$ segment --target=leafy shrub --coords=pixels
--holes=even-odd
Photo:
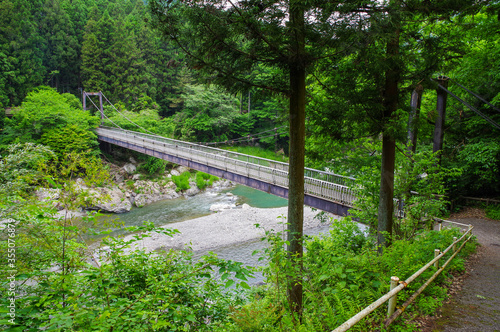
[[[447,229],[440,231],[422,231],[412,240],[396,240],[391,247],[385,249],[383,255],[378,255],[374,245],[375,241],[361,232],[356,224],[346,219],[333,222],[329,234],[306,241],[302,270],[296,270],[289,264],[283,234],[268,232],[267,239],[272,246],[265,251],[269,265],[263,269],[268,285],[267,293],[253,304],[246,305],[233,316],[234,330],[243,331],[250,325],[254,330],[259,330],[254,323],[260,321],[264,324],[259,328],[263,331],[280,331],[284,330],[305,331],[322,331],[334,329],[388,291],[391,276],[396,276],[404,281],[434,257],[434,249],[445,250],[453,241],[453,237],[461,237],[459,229]],[[446,281],[449,271],[463,271],[463,259],[475,248],[475,243],[468,243],[448,267],[405,312],[406,317],[432,313],[446,298]],[[295,279],[298,273],[302,278],[304,291],[304,310],[301,325],[294,321],[286,296],[287,281]],[[386,315],[386,306],[383,306],[353,327],[352,331],[378,330]],[[436,269],[432,267],[407,287],[407,291],[398,294],[398,303],[402,303],[434,273]],[[399,331],[413,331],[416,327],[403,318],[395,322],[392,328]],[[258,314],[258,308],[265,308],[266,303],[273,303],[274,316],[269,316],[269,312],[253,319],[249,319]],[[274,327],[270,327],[270,319],[274,322],[279,322]],[[442,263],[451,255],[450,251],[442,260]]]
[[[191,175],[190,172],[186,171],[187,172],[184,172],[178,176],[172,175],[172,180],[175,184],[177,188],[176,189],[177,192],[184,190],[186,190],[190,188],[189,181]]]
[[[61,157],[71,152],[85,153],[89,153],[93,155],[98,155],[98,144],[96,135],[92,132],[84,129],[75,124],[71,124],[61,128],[49,129],[43,133],[40,139],[41,143],[48,146]]]
[[[76,97],[66,94],[61,95],[53,89],[46,87],[39,87],[28,94],[22,104],[14,114],[12,119],[7,120],[1,140],[5,145],[14,142],[35,142],[49,145],[57,154],[61,155],[70,151],[75,152],[90,149],[98,152],[97,136],[90,131],[98,127],[100,121],[98,117],[92,116],[87,111],[83,111],[81,105]]]
[[[458,164],[463,170],[462,176],[450,180],[452,186],[455,193],[459,192],[464,196],[489,193],[498,193],[500,190],[500,145],[498,140],[490,140],[488,141],[482,141],[475,143],[466,144],[460,149],[456,159]]]
[[[486,208],[486,216],[491,219],[498,220],[500,220],[500,205],[491,205]]]
[[[236,294],[239,289],[249,287],[244,281],[252,273],[236,262],[219,260],[213,255],[205,256],[198,260],[194,260],[192,252],[171,250],[160,255],[137,250],[128,253],[123,249],[147,236],[143,233],[130,240],[105,238],[102,243],[107,248],[101,254],[101,260],[97,267],[86,264],[84,255],[74,255],[82,246],[74,248],[67,244],[66,251],[67,261],[71,260],[73,265],[64,267],[59,271],[49,271],[45,265],[43,270],[33,269],[27,271],[22,278],[28,278],[33,282],[29,285],[18,286],[22,295],[16,298],[16,305],[23,309],[16,317],[12,330],[34,330],[43,329],[67,331],[108,331],[119,325],[119,330],[136,331],[210,331],[210,325],[228,320],[229,308],[240,303]],[[157,228],[150,222],[141,227],[131,227],[128,231],[140,232],[159,232],[170,236],[177,231]],[[237,288],[232,289],[226,288],[220,279],[212,277],[212,267],[217,267],[219,272],[226,276],[226,284],[231,280],[231,285],[235,284]],[[5,308],[8,302],[7,287],[1,287],[0,292],[0,305]],[[53,221],[48,218],[42,227],[56,226]],[[0,321],[1,328],[7,327],[7,321]],[[228,275],[234,271],[237,281]],[[47,251],[48,248],[39,247],[37,249]],[[1,282],[4,286],[6,278]]]
[[[148,157],[145,163],[140,166],[140,169],[145,171],[150,174],[154,174],[155,173],[160,174],[164,172],[167,164],[167,161],[154,157]]]
[[[215,176],[202,172],[197,172],[196,175],[196,183],[197,187],[201,190],[205,189],[207,186],[209,187],[213,185],[213,182],[218,180],[219,178]]]

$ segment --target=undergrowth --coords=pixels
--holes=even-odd
[[[500,205],[491,205],[487,207],[486,208],[485,213],[486,211],[486,217],[496,220],[500,220]]]
[[[207,186],[209,187],[213,185],[213,182],[218,180],[219,178],[215,176],[202,172],[197,172],[196,175],[196,183],[197,187],[201,190],[205,189]]]
[[[294,271],[287,263],[287,254],[284,248],[283,234],[268,232],[266,238],[270,245],[264,252],[269,264],[263,270],[267,283],[258,296],[254,296],[247,304],[234,308],[230,316],[232,320],[219,327],[219,331],[331,331],[356,314],[389,290],[391,276],[395,276],[404,281],[434,257],[434,249],[444,250],[453,242],[453,238],[462,236],[458,229],[447,229],[440,231],[426,231],[419,233],[412,241],[404,240],[396,241],[380,255],[375,251],[374,240],[360,231],[357,225],[347,219],[335,221],[328,236],[314,237],[305,243],[304,268],[301,272]],[[404,331],[412,331],[419,330],[412,318],[421,315],[431,315],[447,297],[447,280],[451,271],[464,271],[464,260],[475,248],[475,241],[467,244],[452,262],[417,299],[391,326],[391,330]],[[287,282],[298,272],[303,279],[304,297],[304,309],[301,324],[291,313],[286,295]],[[384,331],[381,327],[387,311],[387,304],[378,309],[353,327],[351,331]],[[433,266],[398,294],[398,304],[402,304],[436,271]],[[452,253],[448,253],[440,262],[444,262]]]
[[[177,188],[176,189],[177,192],[184,190],[190,189],[189,178],[190,180],[191,175],[189,171],[187,171],[177,176],[176,175],[172,175],[172,180],[175,184]]]

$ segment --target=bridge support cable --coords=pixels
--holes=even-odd
[[[254,137],[260,139],[269,137],[276,136],[276,134],[269,135],[262,137],[257,137],[257,136],[271,131],[275,132],[279,129],[286,127],[287,126],[281,126],[275,128],[243,137],[238,138],[221,142],[197,142],[196,144],[210,145],[223,144],[229,142],[233,143],[234,142],[238,142],[248,140],[249,137]],[[158,135],[146,129],[134,122],[116,108],[102,92],[99,92],[101,98],[103,97],[119,114],[132,124],[148,133],[154,135]],[[279,133],[280,136],[287,133]]]
[[[106,119],[108,120],[118,128],[122,130],[124,129],[120,127],[120,126],[115,123],[104,114],[104,112],[101,112],[101,119],[107,118]],[[97,108],[96,104],[92,101],[93,100],[89,98],[89,99],[96,108]],[[101,105],[102,107],[102,102]]]
[[[288,198],[288,168],[283,163],[256,157],[249,158],[249,162],[243,161],[245,155],[228,151],[165,138],[146,134],[110,128],[98,128],[98,139],[104,141],[188,167],[234,181],[284,198]],[[320,179],[325,177],[323,171],[316,170],[316,178],[305,177],[305,204],[319,209],[341,215],[346,215],[355,198],[354,189],[334,183],[326,182]],[[350,193],[349,198],[338,201],[338,193]],[[324,197],[324,188],[329,188],[333,195],[332,197]]]
[[[101,91],[101,93],[102,95],[109,104],[122,116],[131,123],[133,124],[139,128],[149,133],[150,134],[155,135],[157,135],[135,123],[127,117],[114,106],[114,103],[113,105]]]
[[[500,109],[496,107],[477,94],[470,90],[465,87],[459,83],[454,80],[453,79],[453,83],[457,84],[460,87],[480,100],[495,110],[500,113]]]
[[[277,130],[286,127],[284,124],[283,126],[277,127],[257,133],[229,140],[218,142],[197,142],[197,144],[204,145],[230,144],[242,142],[247,141],[251,138],[254,139],[259,139],[276,136],[277,135],[279,136],[287,134],[287,132],[277,133]],[[268,135],[261,137],[257,137],[260,135],[269,132],[276,132],[273,134]]]
[[[480,116],[489,123],[496,128],[500,130],[500,125],[490,118],[478,110],[467,102],[463,100],[459,97],[440,84],[438,82],[438,87],[443,90],[451,96],[466,106]]]

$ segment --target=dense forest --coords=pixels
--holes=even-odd
[[[0,326],[15,331],[35,329],[77,330],[186,331],[330,331],[387,290],[390,275],[408,275],[431,258],[433,248],[447,246],[458,231],[431,232],[433,217],[449,214],[450,203],[462,196],[500,197],[500,6],[497,1],[446,0],[442,1],[283,1],[41,0],[2,0],[0,7],[0,110],[0,168],[1,263],[13,270],[2,272],[2,315],[10,302],[17,302],[16,321],[1,317]],[[94,130],[101,124],[97,98],[87,98],[88,110],[83,110],[83,91],[104,93],[104,125],[149,132],[186,141],[222,144],[235,139],[279,159],[289,158],[293,188],[287,223],[294,225],[285,241],[283,234],[267,233],[266,287],[249,289],[246,279],[252,272],[238,263],[207,256],[196,261],[189,252],[171,250],[162,256],[139,251],[127,256],[123,248],[147,235],[141,234],[130,241],[105,237],[103,259],[89,265],[89,247],[81,240],[82,230],[72,218],[54,219],[55,206],[37,200],[33,194],[41,188],[59,192],[58,205],[70,210],[85,207],[92,198],[79,191],[82,183],[89,187],[114,186],[106,161],[113,157],[100,149]],[[367,237],[347,219],[332,226],[329,237],[303,241],[301,221],[290,214],[302,215],[303,197],[303,176],[303,165],[355,177],[359,196],[351,215],[371,227]],[[465,256],[472,250],[472,245],[405,315],[409,323],[397,322],[399,330],[410,331],[417,327],[412,317],[431,314],[444,301],[450,271],[463,272]],[[142,171],[163,177],[166,163],[150,157],[141,157]],[[385,314],[380,311],[355,329],[380,326]],[[159,232],[170,236],[174,233],[146,224],[130,232]],[[394,200],[405,204],[405,216],[393,217]],[[83,219],[93,233],[96,220],[92,214]],[[22,290],[13,301],[8,288]],[[212,278],[212,270],[217,270],[221,278]],[[7,253],[15,252],[15,265]]]
[[[31,90],[43,85],[52,87],[61,93],[70,93],[81,99],[82,91],[102,91],[111,102],[157,133],[193,141],[224,141],[285,125],[287,104],[282,95],[242,84],[231,83],[235,90],[230,91],[216,86],[217,78],[201,70],[202,65],[189,60],[177,44],[163,39],[152,22],[151,13],[142,1],[64,1],[4,0],[0,5],[1,20],[0,29],[0,108],[18,107]],[[452,78],[448,89],[498,124],[499,117],[499,61],[497,5],[484,3],[480,12],[440,18],[435,15],[421,25],[411,22],[400,37],[403,70],[400,79],[399,109],[393,118],[399,150],[404,151],[412,91],[419,85],[424,89],[418,129],[417,151],[427,151],[432,144],[434,124],[436,117],[436,84],[429,79],[442,75]],[[310,166],[327,167],[336,172],[358,177],[361,164],[376,162],[380,144],[378,134],[384,120],[380,107],[382,100],[379,94],[383,70],[381,60],[384,36],[378,43],[371,42],[367,36],[354,36],[351,31],[349,46],[338,55],[327,56],[308,71],[307,83],[306,161]],[[461,169],[462,175],[447,179],[447,186],[455,197],[462,194],[495,196],[498,192],[500,151],[498,128],[455,99],[448,97],[442,160],[445,167]],[[283,73],[258,65],[246,78],[260,82],[272,81],[278,92]],[[287,154],[286,136],[275,146],[274,135],[261,140],[266,148],[283,147]],[[107,109],[110,120],[127,126],[109,105]],[[4,145],[13,141],[12,137],[1,136]],[[476,98],[457,84],[462,85],[482,98]],[[326,54],[332,51],[321,49]],[[128,129],[138,129],[129,125]]]
[[[283,108],[278,100],[270,98],[262,99],[250,89],[235,95],[210,85],[185,63],[183,55],[179,48],[164,42],[148,23],[150,16],[143,1],[8,1],[1,3],[1,44],[0,108],[19,106],[30,90],[42,85],[51,86],[61,93],[71,93],[81,99],[82,91],[93,92],[102,91],[108,99],[121,109],[125,109],[132,112],[151,111],[161,117],[173,117],[161,132],[166,135],[175,135],[184,139],[202,141],[223,141],[274,127]]]

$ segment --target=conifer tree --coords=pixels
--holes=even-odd
[[[48,79],[50,80],[51,86],[58,88],[62,84],[64,88],[68,89],[70,85],[73,86],[72,81],[77,81],[79,61],[78,42],[70,17],[66,11],[61,5],[60,0],[46,0],[42,9],[43,13],[42,19],[40,23],[40,32],[43,43],[43,64],[49,75],[57,70],[58,74],[51,75]]]
[[[333,37],[347,33],[352,25],[350,16],[338,18],[337,11],[344,11],[342,4],[329,2],[281,1],[237,1],[223,0],[203,1],[199,0],[167,2],[157,0],[150,3],[156,26],[169,40],[176,43],[188,57],[190,66],[205,73],[208,80],[224,86],[231,91],[247,91],[250,86],[272,93],[281,94],[289,98],[289,120],[290,128],[288,212],[288,221],[289,258],[297,273],[290,277],[288,287],[288,296],[292,310],[300,316],[302,309],[302,283],[300,275],[302,251],[304,190],[304,149],[306,92],[305,86],[306,72],[316,62],[328,56],[328,48],[338,51],[346,40]],[[269,75],[251,76],[255,68],[264,69]]]
[[[42,6],[39,0],[5,0],[0,3],[0,64],[4,70],[0,72],[0,100],[5,106],[10,105],[19,105],[30,89],[42,83],[46,71],[42,64],[42,50],[40,49],[41,39],[37,30],[37,20],[39,17],[39,9]]]

